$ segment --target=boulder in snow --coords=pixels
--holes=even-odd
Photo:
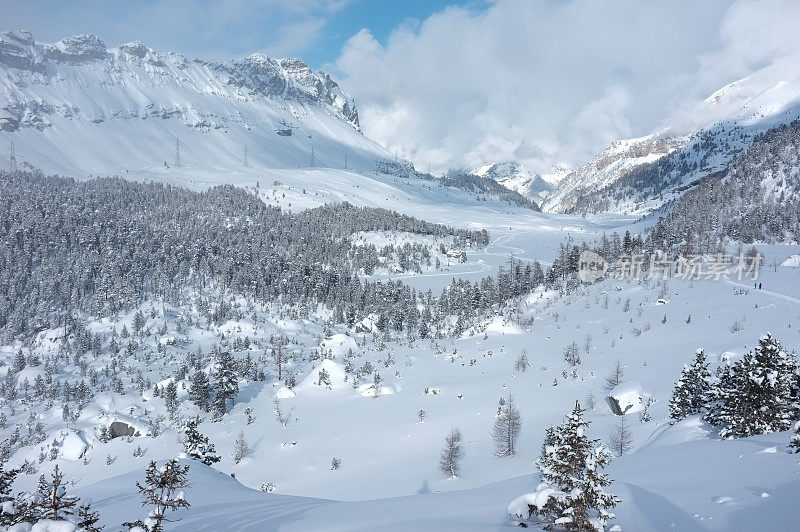
[[[109,434],[112,439],[114,438],[128,436],[136,436],[140,435],[136,428],[124,422],[120,421],[115,421],[110,424],[109,430]]]
[[[644,395],[641,387],[639,383],[635,381],[627,381],[620,384],[610,391],[607,399],[613,413],[617,415],[623,415],[640,411],[644,409]]]

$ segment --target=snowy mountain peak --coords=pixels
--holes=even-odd
[[[551,185],[548,183],[537,173],[527,169],[523,164],[516,161],[504,161],[506,162],[492,163],[488,162],[478,166],[471,173],[477,176],[491,179],[511,190],[513,190],[529,198],[540,199],[537,197],[545,194],[551,190]]]
[[[43,54],[45,59],[68,64],[84,64],[102,60],[107,57],[108,51],[105,44],[99,37],[89,34],[82,34],[65,38],[58,42],[53,44],[47,44],[42,47]]]
[[[313,72],[301,59],[273,59],[263,54],[254,54],[246,58],[223,62],[189,61],[179,54],[155,52],[140,41],[134,41],[109,49],[99,37],[87,34],[71,36],[54,43],[37,43],[28,30],[0,33],[0,63],[5,69],[2,81],[5,96],[0,121],[0,128],[9,132],[28,125],[39,127],[50,123],[49,115],[64,102],[42,100],[30,101],[26,94],[28,86],[88,82],[87,73],[102,78],[95,81],[109,92],[124,90],[134,82],[151,81],[157,85],[174,85],[205,95],[237,91],[253,98],[281,99],[327,108],[355,129],[359,130],[358,113],[353,99],[324,71]],[[242,100],[241,94],[224,94],[231,100]],[[73,69],[89,68],[93,65],[100,65],[89,72],[79,72]],[[233,90],[224,90],[227,85]]]

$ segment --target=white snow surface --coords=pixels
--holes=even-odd
[[[142,304],[148,332],[125,370],[141,371],[154,383],[168,383],[187,353],[247,337],[252,346],[234,352],[236,359],[263,357],[272,334],[291,337],[287,369],[299,377],[292,390],[270,368],[265,381],[243,379],[232,410],[216,423],[206,414],[199,428],[215,446],[222,460],[210,468],[192,460],[186,498],[192,506],[175,514],[166,530],[371,530],[507,530],[517,523],[508,515],[509,503],[534,491],[540,480],[532,465],[539,454],[545,429],[561,422],[577,400],[598,399],[587,415],[589,437],[606,440],[617,420],[604,400],[604,379],[617,359],[624,363],[626,388],[614,392],[632,404],[645,394],[652,399],[649,423],[630,415],[633,451],[612,461],[607,473],[615,480],[608,490],[621,498],[613,524],[625,530],[790,530],[796,527],[800,484],[800,457],[788,453],[789,432],[725,441],[697,415],[671,425],[667,406],[675,381],[700,345],[715,366],[745,354],[768,329],[790,350],[799,350],[800,280],[792,268],[763,268],[760,279],[765,290],[753,290],[750,281],[668,281],[668,305],[656,305],[661,287],[656,283],[609,279],[582,287],[568,296],[539,290],[456,337],[421,341],[396,332],[386,336],[328,323],[329,309],[310,309],[307,316],[279,315],[272,306],[236,301],[242,316],[219,325],[205,324],[191,302],[177,307],[156,299]],[[297,211],[336,201],[389,208],[430,221],[491,232],[488,247],[467,251],[467,262],[421,272],[380,272],[374,277],[403,281],[416,289],[437,292],[455,277],[477,282],[513,257],[549,264],[559,243],[597,240],[603,232],[637,230],[633,216],[574,216],[534,212],[439,186],[437,182],[373,173],[375,161],[388,156],[383,149],[362,136],[342,109],[346,96],[317,100],[289,90],[268,96],[227,83],[226,70],[134,43],[111,50],[91,39],[67,40],[51,47],[4,33],[19,66],[0,68],[3,103],[25,101],[18,130],[0,132],[0,149],[7,149],[13,139],[23,162],[76,177],[109,173],[202,189],[226,182],[249,188],[268,203]],[[14,452],[8,465],[34,464],[38,471],[18,477],[16,489],[34,489],[39,476],[58,464],[76,494],[92,500],[108,530],[146,515],[134,483],[143,480],[147,461],[173,458],[185,451],[161,397],[129,387],[124,395],[103,390],[72,420],[63,420],[61,406],[31,399],[12,414],[8,404],[1,406],[7,420],[0,439],[8,438],[16,427],[25,435],[29,415],[43,426],[45,440]],[[496,457],[490,434],[499,398],[513,394],[524,422],[515,457]],[[652,160],[681,144],[673,138],[657,145],[652,136],[610,147],[608,165],[623,168],[641,159]],[[52,328],[29,342],[0,345],[0,379],[20,348],[48,356],[58,354],[61,331]],[[101,354],[91,363],[98,371],[110,364],[110,332],[132,327],[133,312],[86,321],[87,329],[103,338]],[[463,432],[464,458],[459,478],[440,473],[437,462],[445,434],[455,426]],[[133,425],[143,436],[101,442],[99,428],[117,420]],[[565,345],[592,339],[573,375],[562,359]],[[768,265],[800,254],[799,246],[759,246]],[[190,376],[178,381],[179,416],[184,419],[201,413],[186,397]],[[54,379],[74,384],[86,376],[70,361]],[[14,384],[19,391],[43,372],[42,365],[24,368]],[[241,430],[250,444],[250,454],[237,464],[232,451]],[[352,366],[372,369],[357,381],[343,370],[353,352]],[[404,235],[361,235],[365,242],[401,242]],[[281,119],[297,127],[290,138],[274,133]],[[286,63],[280,71],[310,79],[297,63]],[[524,348],[530,367],[519,373],[513,364]],[[174,166],[175,137],[181,138],[182,167]],[[748,107],[769,116],[776,108],[753,101]],[[276,398],[288,421],[284,428],[275,420]],[[322,368],[331,376],[331,389],[317,385]],[[376,370],[383,377],[377,395],[370,379]],[[257,489],[269,482],[275,486],[270,494]],[[243,146],[248,145],[248,168],[243,165]],[[342,461],[339,470],[330,468],[333,456]],[[623,313],[623,302],[630,297],[632,311]],[[312,140],[317,166],[309,164]],[[158,436],[150,427],[158,418]]]

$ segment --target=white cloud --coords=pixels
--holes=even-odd
[[[384,44],[377,41],[367,29],[348,40],[336,64],[348,89],[356,96],[365,132],[391,149],[397,149],[422,167],[472,166],[484,160],[518,159],[543,172],[556,163],[580,164],[616,138],[646,134],[670,122],[678,110],[685,113],[719,87],[800,48],[797,42],[798,3],[707,1],[640,2],[633,0],[496,0],[483,10],[450,7],[413,26],[399,26]]]

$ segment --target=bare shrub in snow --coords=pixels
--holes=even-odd
[[[449,475],[454,478],[459,476],[460,469],[460,463],[463,458],[462,439],[462,434],[458,428],[452,428],[445,438],[445,444],[440,454],[439,467],[442,472]]]

